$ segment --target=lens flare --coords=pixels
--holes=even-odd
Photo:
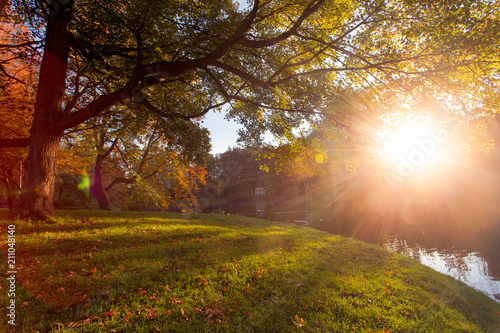
[[[78,185],[78,189],[82,190],[87,196],[89,195],[90,181],[88,176],[82,176],[80,183]]]

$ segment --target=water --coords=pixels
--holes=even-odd
[[[340,220],[344,223],[337,222],[320,224],[315,224],[315,228],[332,233],[356,238],[368,242],[378,244],[390,251],[398,253],[415,260],[439,272],[450,276],[487,295],[500,303],[500,217],[496,223],[484,223],[484,219],[479,216],[473,219],[467,224],[444,218],[425,221],[418,224],[401,223],[397,218],[387,222],[381,214],[378,218],[366,219],[361,218],[348,220]]]
[[[500,269],[498,261],[498,252],[489,253],[488,251],[482,252],[476,247],[428,247],[420,245],[417,241],[413,239],[409,241],[403,238],[403,234],[393,234],[387,237],[383,245],[387,250],[399,253],[409,258],[417,260],[422,264],[427,266],[439,272],[450,276],[458,280],[500,302],[500,276],[497,274]],[[493,254],[493,256],[487,256]]]

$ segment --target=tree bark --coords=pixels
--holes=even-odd
[[[25,164],[25,171],[24,184],[20,198],[16,206],[12,211],[12,215],[17,216],[24,219],[29,218],[37,220],[51,221],[55,213],[53,202],[53,195],[56,173],[57,152],[61,136],[38,132],[33,138]]]
[[[69,0],[67,4],[61,5],[48,18],[43,59],[41,63],[33,123],[30,132],[30,144],[25,166],[26,171],[23,183],[22,193],[16,206],[11,212],[11,217],[29,218],[37,220],[42,220],[50,222],[55,214],[53,203],[53,194],[56,175],[56,169],[58,146],[64,131],[56,128],[58,120],[63,117],[62,103],[66,85],[66,73],[69,55],[69,38],[68,27],[70,20],[73,1]]]
[[[94,181],[90,188],[91,194],[95,197],[99,204],[101,210],[111,210],[111,203],[109,198],[107,194],[108,189],[103,186],[102,174],[103,172],[103,161],[109,156],[116,146],[118,142],[118,138],[116,138],[108,149],[104,154],[100,154],[96,156],[96,161],[94,169]],[[101,132],[100,149],[104,149],[105,141],[105,133]]]
[[[94,169],[94,182],[90,187],[90,191],[95,198],[98,202],[101,210],[111,210],[111,205],[110,200],[103,186],[102,179],[102,166],[104,158],[103,155],[98,155],[96,158],[96,163]]]
[[[15,204],[15,198],[13,196],[9,195],[7,198],[7,205],[8,209],[10,209],[14,208]]]

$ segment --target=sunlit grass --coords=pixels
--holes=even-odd
[[[16,222],[18,287],[16,298],[18,331],[64,332],[270,332],[310,331],[335,332],[472,332],[493,331],[498,322],[500,306],[485,296],[474,291],[463,284],[410,260],[376,246],[302,227],[234,216],[104,212],[66,212],[52,225]],[[1,238],[5,256],[8,222],[3,222]],[[6,307],[6,280],[2,278],[2,309]],[[1,326],[9,330],[6,315],[1,316]],[[8,269],[4,263],[1,268],[5,273]]]

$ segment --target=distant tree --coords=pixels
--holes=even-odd
[[[0,49],[0,134],[2,138],[11,139],[28,136],[33,113],[33,104],[35,97],[35,68],[37,64],[36,59],[18,57],[7,49]],[[15,147],[2,150],[0,161],[0,187],[5,191],[9,208],[13,208],[21,189],[22,163],[28,153],[26,148]],[[17,23],[7,16],[0,16],[0,42],[5,43],[22,43],[27,33],[26,27],[22,23]]]
[[[290,199],[290,186],[294,186],[290,178],[283,174],[277,174],[275,166],[276,158],[263,154],[263,150],[274,151],[271,147],[264,148],[252,149],[233,148],[213,157],[213,161],[207,166],[208,179],[206,184],[197,195],[203,200],[204,206],[209,209],[219,208],[225,211],[236,213],[255,213],[255,201],[270,202]],[[257,187],[265,190],[260,194],[256,194]]]
[[[192,164],[178,164],[179,160],[171,162],[168,170],[154,174],[151,178],[145,179],[135,178],[133,183],[128,186],[124,195],[120,203],[123,210],[167,210],[171,211],[190,212],[197,211],[199,204],[195,193],[205,182],[206,171],[204,167]]]
[[[65,138],[62,150],[64,158],[60,163],[64,170],[78,170],[84,164],[90,177],[90,192],[97,200],[101,209],[111,210],[111,201],[109,195],[115,187],[122,185],[118,195],[129,209],[148,206],[138,202],[156,202],[152,206],[163,209],[174,204],[174,197],[195,203],[189,195],[192,185],[186,188],[176,187],[177,183],[186,181],[186,177],[202,164],[209,144],[208,132],[195,123],[187,123],[177,124],[175,120],[155,119],[155,116],[147,117],[143,114],[137,115],[134,110],[119,112],[115,110],[102,115]],[[204,173],[200,169],[198,180],[202,182]],[[145,198],[138,200],[142,196],[151,195],[150,199]],[[198,143],[194,146],[190,143],[194,140]],[[179,167],[187,172],[178,172]],[[80,162],[74,162],[69,156]],[[90,156],[93,162],[88,163]],[[129,200],[132,195],[135,200]],[[154,197],[160,199],[150,200]],[[180,125],[185,126],[181,130]]]
[[[28,45],[44,45],[43,59],[40,70],[34,116],[29,136],[15,140],[0,139],[0,146],[29,146],[23,192],[15,212],[22,217],[50,220],[53,213],[52,198],[59,141],[66,131],[95,117],[112,107],[126,101],[141,104],[162,117],[190,121],[226,104],[233,106],[228,115],[246,126],[240,135],[248,141],[258,141],[267,129],[277,136],[291,136],[294,128],[306,121],[314,124],[322,114],[335,121],[336,115],[330,111],[330,98],[346,87],[371,86],[375,89],[390,87],[398,75],[410,90],[422,84],[438,86],[443,78],[462,80],[466,72],[476,79],[478,91],[489,84],[482,73],[476,74],[478,66],[487,73],[498,64],[489,50],[498,50],[498,4],[490,1],[342,1],[310,0],[254,2],[249,9],[240,11],[232,1],[178,2],[159,0],[118,1],[72,0],[37,1],[13,0],[13,6],[19,16],[32,24],[33,38]],[[88,82],[98,83],[98,94],[88,94],[85,88]],[[16,49],[21,53],[26,44],[1,46]],[[482,47],[491,42],[495,47]],[[463,73],[456,74],[459,67]]]

